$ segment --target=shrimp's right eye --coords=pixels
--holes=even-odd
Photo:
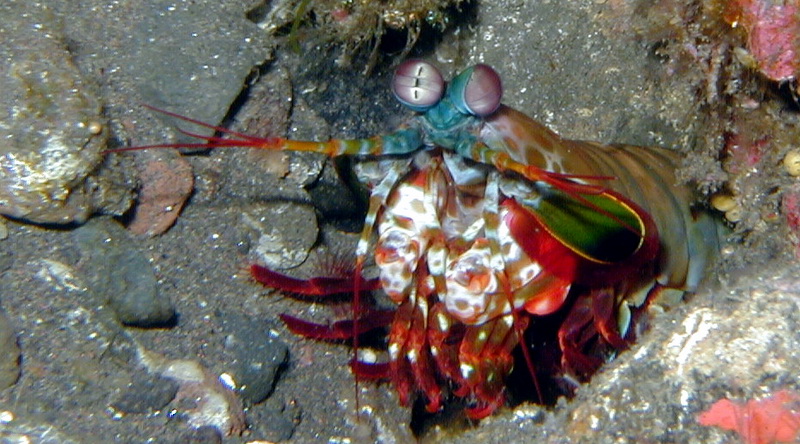
[[[445,83],[439,70],[430,63],[420,60],[408,60],[397,66],[392,83],[392,89],[396,98],[404,105],[416,111],[425,111],[437,104],[443,95]]]

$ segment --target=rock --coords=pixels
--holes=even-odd
[[[226,436],[240,435],[246,426],[244,414],[239,398],[228,388],[198,363],[191,360],[172,360],[164,363],[160,369],[162,376],[173,379],[180,385],[175,401],[178,406],[179,413],[186,416],[188,424],[194,428],[213,427]]]
[[[256,321],[240,316],[227,316],[225,320],[225,329],[227,333],[225,340],[225,352],[231,355],[229,362],[230,370],[241,397],[246,402],[255,404],[264,401],[271,393],[274,386],[276,377],[281,368],[286,365],[288,354],[288,346],[271,332],[269,327],[263,322]]]
[[[154,273],[146,258],[137,250],[128,233],[113,220],[99,218],[91,221],[73,232],[73,236],[84,258],[85,270],[92,270],[87,275],[87,285],[91,292],[103,303],[108,303],[114,311],[119,321],[126,325],[142,327],[161,327],[169,325],[175,321],[175,309],[170,300],[160,297]]]
[[[172,401],[178,391],[179,385],[171,379],[151,374],[137,374],[124,393],[114,402],[111,405],[114,409],[123,413],[147,413],[160,410],[170,402]]]
[[[11,1],[0,4],[0,16],[5,17],[0,26],[0,91],[0,109],[5,110],[0,116],[0,195],[0,214],[35,222],[61,224],[84,221],[96,210],[120,215],[129,207],[131,200],[128,190],[115,184],[111,178],[91,175],[101,163],[107,132],[96,87],[82,75],[73,63],[61,31],[61,25],[50,7],[35,2]]]
[[[191,166],[182,156],[150,156],[139,164],[139,175],[140,185],[137,202],[131,221],[128,225],[128,229],[135,234],[152,236],[163,233],[172,226],[179,215],[184,204],[192,192],[194,181]]]
[[[40,444],[78,444],[86,442],[86,436],[82,436],[76,433],[67,432],[60,430],[45,422],[40,417],[33,421],[29,420],[16,418],[12,412],[8,411],[4,411],[2,421],[0,421],[0,428],[2,440],[0,443],[5,444],[28,443],[34,442]]]
[[[109,29],[103,30],[118,40],[117,57],[116,61],[126,75],[136,80],[134,85],[142,102],[216,125],[222,120],[231,104],[238,96],[248,74],[270,56],[269,39],[255,24],[245,18],[246,7],[238,2],[211,2],[199,4],[195,2],[175,2],[171,0],[155,0],[130,6],[139,13],[134,32]],[[187,129],[207,135],[213,134],[213,130],[188,127]],[[106,51],[101,42],[90,48],[97,51]],[[175,124],[175,119],[165,116],[157,116]],[[78,33],[87,32],[76,27],[72,31]]]
[[[522,405],[482,421],[479,428],[442,441],[452,443],[480,442],[491,438],[498,442],[518,442],[523,440],[568,443],[669,442],[694,443],[729,443],[733,433],[702,426],[698,422],[698,415],[721,398],[734,397],[738,400],[767,397],[782,390],[798,391],[797,370],[800,366],[800,336],[796,333],[800,320],[800,287],[795,279],[800,269],[796,264],[787,267],[784,263],[764,267],[772,273],[761,277],[743,274],[739,283],[727,289],[718,289],[697,295],[694,300],[652,320],[652,330],[644,334],[638,343],[609,363],[587,384],[579,387],[576,398],[568,402],[562,401],[549,412],[538,406]]]
[[[299,203],[311,203],[310,199],[304,188],[316,180],[322,169],[326,157],[318,154],[241,148],[215,152],[221,166],[219,192],[233,199],[257,201],[287,200]],[[293,85],[287,72],[281,69],[270,69],[259,78],[259,82],[252,86],[248,92],[248,99],[237,114],[238,119],[233,122],[230,129],[256,137],[281,137],[285,135],[290,124],[289,113],[299,106],[293,100],[287,100],[292,94]],[[317,131],[313,136],[324,139],[327,134],[326,130],[318,130],[325,123],[311,115],[304,118],[306,124],[314,125]]]
[[[272,269],[284,269],[298,266],[307,259],[309,251],[316,241],[318,236],[318,230],[316,212],[312,207],[305,205],[298,205],[288,202],[261,203],[242,208],[242,223],[252,229],[254,240],[251,244],[258,262]]]
[[[251,407],[248,412],[248,419],[251,425],[251,436],[260,438],[272,442],[282,442],[291,438],[301,418],[301,412],[296,402],[292,402],[286,405],[275,397],[270,397],[264,402],[256,406]]]
[[[17,341],[15,332],[11,325],[9,320],[1,310],[0,312],[0,390],[11,386],[18,380],[20,373],[20,359],[21,353]]]

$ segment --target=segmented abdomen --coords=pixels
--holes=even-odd
[[[665,287],[694,291],[703,277],[704,272],[719,250],[721,224],[698,204],[699,195],[689,186],[681,182],[676,173],[681,163],[681,153],[661,148],[624,145],[603,145],[598,143],[563,139],[553,131],[522,113],[508,107],[502,107],[485,124],[481,137],[503,141],[502,145],[514,160],[549,171],[573,175],[607,176],[613,179],[600,182],[602,187],[615,191],[633,201],[651,216],[658,230],[661,248],[657,268],[657,281]]]

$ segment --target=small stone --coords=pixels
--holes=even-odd
[[[139,165],[139,179],[141,184],[133,217],[128,227],[130,231],[136,234],[151,236],[163,233],[171,227],[175,222],[193,189],[194,181],[191,167],[185,159],[173,153],[168,154],[159,153],[141,157],[150,157]]]
[[[276,378],[280,370],[286,363],[288,356],[288,349],[287,345],[272,335],[269,329],[263,322],[259,322],[240,316],[232,316],[225,319],[225,329],[228,333],[225,340],[225,352],[231,355],[231,372],[242,399],[246,402],[255,404],[264,401],[272,392]]]
[[[738,205],[735,199],[732,195],[724,193],[717,193],[712,196],[710,200],[711,206],[717,210],[722,212],[726,212],[732,210]]]
[[[216,428],[212,426],[203,426],[195,429],[192,429],[185,434],[181,442],[189,444],[222,444],[222,437],[220,431]]]
[[[190,426],[197,429],[208,426],[215,428],[226,436],[239,435],[247,428],[241,402],[234,392],[225,387],[217,378],[195,361],[187,360],[174,360],[157,365],[162,376],[174,379],[180,386],[173,403],[181,415],[185,415]]]
[[[267,202],[257,203],[242,209],[242,222],[252,230],[254,250],[256,261],[272,269],[285,269],[295,267],[303,263],[307,259],[311,248],[317,240],[318,230],[316,213],[313,207],[306,205],[299,205],[288,202]]]
[[[292,436],[298,423],[300,422],[301,413],[299,408],[296,403],[291,402],[287,405],[275,397],[271,397],[262,403],[249,409],[248,418],[251,422],[251,436],[258,437],[264,440],[259,442],[283,442],[289,440]]]
[[[159,294],[153,270],[145,257],[139,252],[130,236],[121,226],[111,219],[96,218],[75,231],[73,235],[85,259],[86,269],[90,269],[91,273],[87,273],[87,288],[103,303],[107,303],[114,311],[119,321],[126,325],[141,327],[161,327],[171,325],[176,317],[175,309],[170,300]]]
[[[130,414],[143,413],[160,410],[170,402],[175,396],[178,390],[179,386],[173,379],[152,375],[137,375],[130,384],[125,392],[111,406],[115,409],[121,412]]]
[[[785,156],[783,160],[783,165],[786,170],[790,175],[795,177],[800,176],[800,149],[791,149]]]

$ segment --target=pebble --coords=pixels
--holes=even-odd
[[[129,385],[126,391],[115,401],[110,406],[121,413],[135,414],[147,413],[160,410],[173,400],[179,388],[179,384],[172,379],[150,374],[137,374]]]
[[[225,338],[225,351],[230,357],[230,371],[241,398],[247,403],[256,404],[265,400],[271,393],[274,387],[276,379],[280,371],[286,364],[288,356],[288,348],[286,344],[273,335],[267,325],[262,321],[257,321],[241,316],[228,316],[224,322],[224,328],[227,334]]]
[[[226,436],[240,435],[246,426],[245,418],[240,399],[217,378],[195,361],[189,360],[173,360],[164,363],[160,366],[161,375],[175,380],[180,386],[175,398],[176,412],[179,416],[186,418],[188,424],[195,429],[206,427],[214,427]]]
[[[301,410],[297,403],[291,402],[287,405],[274,397],[270,397],[264,403],[251,407],[248,412],[248,416],[251,426],[251,436],[260,438],[264,441],[255,441],[258,442],[283,442],[291,438],[301,418]]]
[[[785,169],[790,175],[795,177],[800,176],[800,149],[791,149],[785,156],[783,160],[783,164]]]
[[[711,206],[721,212],[726,212],[731,210],[738,206],[738,205],[734,197],[728,194],[719,193],[712,196],[710,200]]]
[[[316,213],[313,207],[306,205],[297,205],[287,202],[266,202],[252,204],[241,209],[241,215],[242,223],[249,228],[253,240],[251,244],[256,257],[256,261],[272,269],[285,269],[295,267],[303,263],[308,257],[310,250],[317,240],[318,234],[318,227]]]
[[[117,222],[109,218],[96,218],[73,232],[73,236],[81,252],[85,266],[92,273],[86,273],[88,289],[103,303],[107,303],[115,313],[118,320],[125,325],[140,327],[163,327],[173,325],[176,319],[176,312],[171,300],[160,295],[154,273],[146,257],[138,251],[132,238]]]
[[[138,174],[141,185],[138,191],[137,205],[127,229],[136,234],[152,236],[164,233],[174,224],[193,189],[194,181],[191,166],[183,157],[160,153],[150,153],[147,159],[138,164]]]

